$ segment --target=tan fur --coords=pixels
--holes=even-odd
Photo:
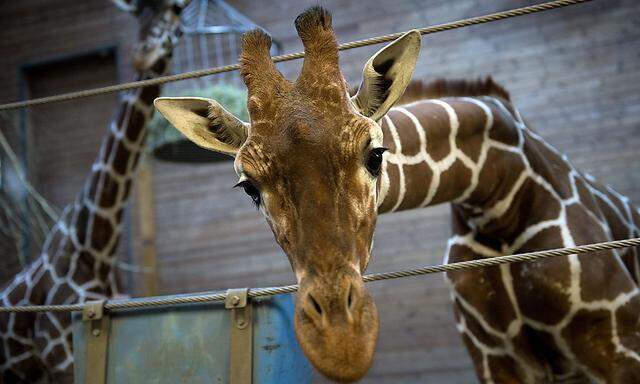
[[[249,135],[238,151],[235,162],[242,176],[261,192],[263,210],[278,242],[289,257],[300,284],[296,302],[295,328],[301,347],[314,365],[327,376],[339,381],[351,381],[363,376],[371,363],[377,335],[377,311],[362,282],[361,271],[367,257],[375,220],[375,180],[370,177],[360,178],[363,146],[369,138],[372,122],[354,113],[346,92],[346,84],[338,67],[337,44],[332,28],[330,13],[319,7],[313,7],[299,16],[295,24],[306,54],[301,73],[295,82],[289,82],[276,69],[269,56],[270,38],[261,29],[246,33],[243,39],[241,59],[241,73],[248,90],[248,105],[251,121]],[[351,310],[344,307],[347,293],[353,302]],[[351,198],[354,192],[366,197]],[[325,213],[317,216],[318,207]]]

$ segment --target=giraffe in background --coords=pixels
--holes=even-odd
[[[411,103],[393,108],[382,120],[383,131],[390,136],[390,149],[379,186],[379,212],[389,212],[434,205],[445,202],[451,203],[453,236],[449,239],[445,262],[456,262],[519,253],[637,237],[640,232],[640,214],[627,198],[573,167],[570,161],[525,124],[506,91],[489,78],[484,81],[436,81],[428,85],[413,83],[404,98]],[[484,383],[594,382],[631,383],[640,378],[640,290],[640,267],[637,247],[582,255],[573,255],[540,261],[447,273],[451,286],[457,325],[473,361],[480,381]]]
[[[155,107],[188,138],[205,148],[234,155],[239,184],[264,214],[277,240],[289,259],[299,285],[295,313],[296,337],[309,360],[326,376],[345,383],[361,379],[372,362],[378,331],[377,310],[361,279],[369,261],[377,214],[450,203],[453,211],[453,232],[446,258],[451,262],[639,236],[640,215],[627,199],[579,171],[524,123],[506,91],[492,81],[437,81],[426,87],[413,86],[420,91],[411,103],[392,108],[408,85],[420,47],[420,34],[409,32],[374,55],[365,65],[362,84],[350,99],[339,67],[337,46],[328,11],[316,6],[299,15],[294,23],[307,54],[296,82],[285,79],[269,58],[270,37],[258,29],[244,34],[240,70],[247,88],[251,124],[240,121],[213,100],[198,98],[159,98]],[[580,382],[633,383],[640,378],[640,310],[638,248],[619,250],[449,273],[459,327],[482,383],[515,383]]]
[[[98,156],[82,189],[73,203],[67,206],[48,234],[39,257],[7,284],[0,293],[2,306],[64,304],[109,298],[119,293],[115,265],[115,255],[122,228],[123,211],[144,145],[147,124],[153,110],[152,102],[160,93],[160,85],[129,91],[120,98],[116,112],[100,147]],[[31,382],[44,378],[56,383],[73,381],[73,361],[70,317],[68,313],[41,313],[37,314],[7,314],[0,317],[0,382]],[[140,21],[140,41],[133,60],[137,74],[136,80],[150,79],[164,74],[168,68],[172,51],[180,36],[180,13],[189,1],[181,0],[147,1],[128,1],[118,0],[113,2],[122,9],[135,14]]]

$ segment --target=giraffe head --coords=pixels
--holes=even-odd
[[[120,8],[135,15],[140,20],[139,43],[136,47],[133,59],[135,69],[140,72],[152,70],[158,73],[163,73],[167,67],[166,60],[179,40],[181,32],[180,25],[180,14],[190,0],[111,0]]]
[[[377,212],[377,180],[381,171],[382,153],[382,131],[377,122],[402,94],[411,77],[420,48],[420,34],[416,31],[409,32],[374,55],[365,65],[362,82],[356,95],[351,99],[338,63],[338,48],[328,11],[316,6],[298,16],[295,24],[306,54],[300,75],[295,82],[287,81],[276,68],[269,55],[271,38],[259,29],[244,34],[241,58],[241,74],[248,89],[248,106],[251,123],[242,122],[225,110],[216,101],[200,98],[158,98],[155,107],[186,136],[200,146],[235,156],[234,166],[239,178],[238,186],[244,189],[265,216],[278,242],[288,257],[300,287],[296,298],[295,329],[298,340],[308,358],[322,373],[337,381],[353,381],[363,376],[371,365],[378,332],[377,310],[363,283],[362,275],[369,261]]]

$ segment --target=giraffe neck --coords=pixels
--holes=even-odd
[[[553,200],[552,194],[570,194],[572,169],[566,161],[534,133],[525,128],[517,112],[506,101],[491,97],[474,97],[425,100],[392,109],[381,122],[385,145],[390,148],[379,184],[378,201],[380,213],[423,207],[448,202],[452,203],[457,224],[486,236],[510,243],[517,237],[528,222],[539,222],[542,216],[555,216],[561,207],[548,203]],[[527,181],[527,167],[539,174],[545,182],[540,184]],[[555,176],[564,174],[564,178]]]
[[[0,291],[0,302],[4,305],[51,304],[65,304],[112,297],[118,294],[114,258],[121,232],[124,206],[129,196],[131,185],[143,147],[146,134],[146,125],[150,117],[153,101],[159,94],[160,86],[151,86],[126,93],[120,98],[114,118],[109,124],[107,132],[85,184],[73,203],[68,206],[49,232],[39,257],[20,273]],[[73,368],[71,320],[68,314],[49,312],[42,316],[0,317],[0,380],[35,382],[46,371],[50,379],[56,382],[72,382]],[[178,15],[182,7],[176,3],[167,5],[157,17],[145,18],[150,20],[141,30],[144,36],[135,59],[137,68],[146,68],[136,76],[140,80],[155,77],[166,71],[172,50],[181,34]]]
[[[55,259],[55,255],[69,256],[64,253],[49,250],[48,254],[53,265],[64,265],[75,273],[71,274],[83,289],[108,296],[117,293],[117,288],[113,266],[114,258],[122,230],[123,212],[130,193],[132,181],[135,174],[144,145],[147,124],[153,111],[152,104],[154,99],[159,96],[160,86],[153,86],[129,91],[121,97],[113,119],[110,121],[107,133],[101,144],[98,155],[92,166],[90,175],[75,202],[66,209],[61,225],[63,233],[67,231],[75,251],[67,262]],[[137,79],[141,80],[155,77],[163,74],[168,63],[168,58],[158,62],[152,70],[137,74]],[[54,241],[49,243],[53,247],[61,247],[65,242]]]

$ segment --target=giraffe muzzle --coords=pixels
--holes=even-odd
[[[301,281],[296,301],[295,327],[297,338],[305,354],[316,368],[323,374],[333,380],[340,382],[350,382],[357,381],[365,375],[372,363],[378,332],[378,315],[376,307],[365,287],[361,276],[355,273],[340,276],[305,278]]]

